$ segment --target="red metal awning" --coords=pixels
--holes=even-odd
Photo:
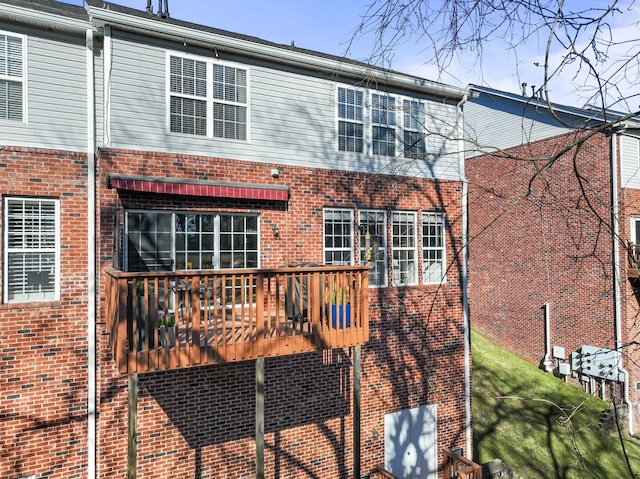
[[[206,181],[202,180],[188,180],[140,176],[122,175],[108,175],[108,187],[118,189],[150,193],[197,196],[233,198],[276,201],[289,201],[289,188],[285,186],[273,185],[261,185],[238,183]]]

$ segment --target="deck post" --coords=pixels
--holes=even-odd
[[[255,425],[256,459],[256,479],[264,479],[264,358],[258,358],[256,361],[256,412]]]
[[[138,388],[138,377],[137,373],[128,375],[128,440],[127,463],[127,479],[136,479],[137,475],[137,410]]]
[[[354,369],[353,378],[353,450],[353,461],[354,479],[360,479],[361,475],[361,402],[361,347],[358,345],[354,347],[353,356],[353,365]]]

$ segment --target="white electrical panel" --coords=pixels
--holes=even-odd
[[[574,371],[593,377],[617,381],[619,374],[618,366],[620,357],[620,353],[614,350],[589,346],[583,346],[580,351],[571,354],[571,366]]]

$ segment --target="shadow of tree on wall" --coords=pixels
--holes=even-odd
[[[460,182],[407,177],[402,175],[433,176],[443,168],[445,151],[430,152],[431,157],[406,159],[401,151],[396,158],[368,162],[364,157],[358,167],[368,173],[341,171],[339,176],[315,167],[344,169],[343,155],[336,152],[333,126],[316,150],[309,150],[303,137],[287,141],[287,149],[314,156],[313,167],[296,169],[281,168],[279,181],[292,186],[292,195],[286,206],[286,227],[280,227],[281,235],[288,237],[286,257],[322,264],[323,207],[336,207],[362,209],[436,211],[446,214],[447,283],[422,286],[375,288],[369,290],[371,339],[362,349],[363,397],[362,432],[363,454],[362,473],[366,474],[383,463],[384,445],[383,441],[384,413],[436,402],[439,406],[439,446],[463,447],[465,438],[463,366],[464,332],[462,317],[461,190]],[[291,469],[299,470],[314,478],[327,458],[303,463],[289,445],[283,447],[282,440],[287,429],[314,424],[333,449],[339,477],[348,477],[353,457],[351,434],[352,367],[347,349],[326,352],[267,359],[265,365],[265,449],[273,453],[275,477]],[[255,362],[140,375],[140,388],[157,402],[190,447],[196,451],[195,478],[202,476],[201,450],[210,446],[221,446],[230,441],[252,440],[255,434]],[[166,197],[157,199],[157,207],[191,209],[229,207],[227,200]],[[297,116],[273,119],[286,125],[294,118],[297,125],[302,118],[318,132],[327,131],[318,114],[301,103]],[[112,203],[119,209],[149,207],[149,196],[125,193]],[[282,205],[248,204],[233,205],[279,213]],[[128,174],[141,174],[145,166],[142,162],[134,168],[128,163]],[[232,459],[243,461],[251,470],[253,458],[237,458],[233,452],[227,451]],[[196,174],[181,163],[180,174],[188,177]],[[105,231],[113,230],[107,215],[103,215]],[[200,179],[209,179],[207,168],[203,163]],[[306,203],[314,204],[308,214],[301,206]],[[116,173],[117,158],[109,158]],[[340,425],[334,427],[328,423],[337,419]],[[227,177],[215,177],[221,181],[234,181]],[[269,172],[270,164],[258,166]],[[154,414],[151,409],[140,414]]]

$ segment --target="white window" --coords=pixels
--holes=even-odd
[[[630,219],[630,234],[629,239],[630,241],[628,254],[630,263],[634,268],[640,266],[640,216],[632,216]]]
[[[169,55],[169,127],[171,132],[226,139],[247,141],[248,137],[248,69],[203,59],[173,55]]]
[[[417,269],[416,212],[392,212],[392,251],[393,265],[392,270],[393,284],[397,286],[402,285],[413,285],[417,284]]]
[[[353,211],[348,209],[324,209],[324,261],[326,265],[349,265],[353,264]]]
[[[141,211],[128,211],[126,217],[126,271],[166,271],[192,269],[258,268],[259,248],[258,215],[200,213],[184,213]]]
[[[630,241],[632,244],[636,244],[640,243],[640,216],[632,216],[630,220],[631,221],[630,226]]]
[[[384,211],[374,210],[361,210],[359,213],[359,222],[358,226],[360,258],[360,264],[373,266],[369,273],[369,285],[374,286],[386,286],[387,282],[386,225],[386,215]]]
[[[423,284],[434,283],[439,283],[445,279],[445,246],[444,223],[444,215],[440,213],[425,213],[422,214],[422,250]]]
[[[364,146],[364,117],[363,113],[364,95],[362,91],[354,89],[342,87],[338,87],[338,149],[342,151],[362,153]]]
[[[410,158],[415,159],[424,157],[426,152],[424,134],[425,117],[424,112],[424,103],[418,101],[408,100],[404,100],[403,102],[404,150],[404,154],[405,158]]]
[[[7,120],[24,121],[24,103],[26,83],[24,78],[25,74],[24,49],[24,37],[0,32],[0,120]]]
[[[59,201],[54,199],[46,199],[7,197],[4,202],[5,228],[4,240],[5,252],[3,274],[4,282],[4,301],[8,303],[42,301],[51,301],[59,299]]]
[[[396,134],[395,127],[396,123],[395,104],[395,98],[374,93],[372,95],[371,115],[372,131],[372,149],[374,155],[395,157]]]

